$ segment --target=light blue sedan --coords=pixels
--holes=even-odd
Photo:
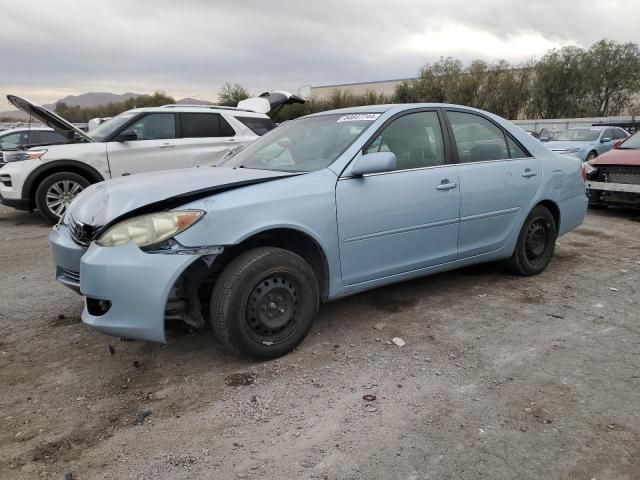
[[[49,236],[58,280],[87,297],[82,322],[106,334],[166,342],[166,322],[177,320],[199,328],[210,322],[217,338],[229,351],[256,358],[273,358],[291,350],[303,340],[311,326],[320,303],[396,282],[478,263],[504,259],[512,271],[523,276],[541,273],[552,259],[556,238],[581,224],[588,206],[580,160],[569,156],[560,159],[539,142],[503,118],[475,109],[439,103],[371,106],[330,111],[287,122],[226,159],[220,166],[143,174],[97,183],[81,193]]]
[[[625,130],[619,127],[581,127],[577,128],[571,128],[556,135],[553,141],[550,141],[544,144],[553,151],[560,154],[572,155],[578,158],[583,162],[589,161],[610,150],[616,144],[627,138],[629,135]]]

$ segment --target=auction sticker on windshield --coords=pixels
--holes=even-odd
[[[339,118],[336,122],[362,121],[372,121],[377,119],[381,114],[348,114],[350,115],[345,115]]]

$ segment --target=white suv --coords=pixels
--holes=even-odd
[[[33,148],[25,151],[6,154],[4,159],[6,163],[0,170],[0,195],[3,204],[14,208],[32,211],[36,208],[48,220],[55,224],[64,213],[67,206],[76,195],[90,184],[112,178],[150,171],[213,165],[234,148],[245,145],[276,126],[266,113],[291,103],[304,103],[303,99],[285,92],[276,91],[240,102],[237,108],[206,105],[167,105],[159,107],[139,108],[124,112],[103,123],[87,134],[54,113],[23,98],[11,95],[6,96],[12,104],[56,130],[71,141],[67,144]]]

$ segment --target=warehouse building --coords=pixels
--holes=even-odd
[[[309,98],[328,98],[334,90],[339,90],[357,95],[363,94],[369,91],[372,91],[378,94],[393,95],[397,86],[403,82],[415,80],[415,78],[400,78],[402,79],[384,80],[367,82],[312,86],[309,87]]]

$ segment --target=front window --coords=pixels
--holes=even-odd
[[[325,168],[331,164],[346,150],[380,114],[330,114],[299,119],[283,124],[241,150],[224,163],[224,167],[241,168],[248,168],[283,171],[310,172]]]
[[[577,128],[573,129],[570,129],[560,133],[556,136],[556,140],[561,141],[589,141],[589,142],[597,140],[601,131],[600,129],[586,128]]]
[[[637,132],[622,143],[620,145],[618,148],[621,149],[640,150],[640,132]]]
[[[132,112],[128,111],[120,114],[107,120],[88,133],[96,142],[103,142],[115,132],[139,114],[139,112]]]

